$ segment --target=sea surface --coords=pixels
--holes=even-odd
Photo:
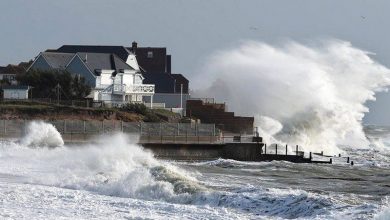
[[[36,124],[34,130],[17,140],[4,140],[0,142],[0,219],[344,219],[390,219],[390,127],[366,126],[365,131],[367,136],[373,144],[365,150],[343,147],[344,155],[349,155],[354,162],[354,166],[347,164],[345,158],[333,157],[334,164],[297,164],[286,162],[243,162],[222,159],[192,162],[156,160],[151,153],[134,144],[137,141],[122,134],[100,137],[100,143],[80,146],[63,146],[52,148],[47,146],[63,145],[61,137],[52,126],[45,124]]]

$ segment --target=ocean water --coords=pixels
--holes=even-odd
[[[187,162],[181,161],[158,160],[153,157],[152,153],[136,145],[136,138],[121,134],[99,137],[100,142],[79,146],[66,146],[55,128],[50,125],[39,122],[30,125],[23,137],[17,140],[4,140],[0,142],[0,219],[345,219],[390,219],[390,127],[366,126],[365,132],[372,145],[363,150],[345,146],[341,149],[354,160],[355,166],[348,165],[343,158],[334,157],[334,164],[295,164],[287,162],[243,162],[221,159],[210,161]]]

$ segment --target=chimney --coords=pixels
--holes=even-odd
[[[166,58],[166,72],[170,74],[171,72],[171,55],[167,55]]]
[[[137,48],[137,42],[133,41],[132,44],[132,48],[134,54]]]

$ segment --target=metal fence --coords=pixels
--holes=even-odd
[[[92,136],[106,133],[119,132],[134,134],[140,136],[140,142],[205,142],[218,142],[219,130],[216,129],[214,124],[173,123],[156,123],[134,122],[112,121],[104,121],[60,120],[56,120],[54,121],[44,121],[51,124],[62,134],[64,139],[69,140],[74,140],[78,139],[82,140],[86,140]],[[23,133],[30,120],[0,120],[0,137],[20,137]]]
[[[55,104],[65,106],[85,107],[102,107],[103,105],[101,101],[94,101],[86,99],[84,100],[60,100],[48,98],[35,98],[33,99],[0,99],[0,102],[7,104],[8,103],[12,104],[12,103],[16,102],[20,102],[34,104]]]

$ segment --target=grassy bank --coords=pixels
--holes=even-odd
[[[0,101],[0,119],[15,119],[38,120],[61,120],[65,119],[74,120],[122,120],[128,122],[138,122],[142,121],[151,122],[175,122],[180,120],[180,115],[163,109],[145,109],[141,111],[137,111],[133,109],[120,108],[87,108],[83,107],[59,105],[32,101]]]

